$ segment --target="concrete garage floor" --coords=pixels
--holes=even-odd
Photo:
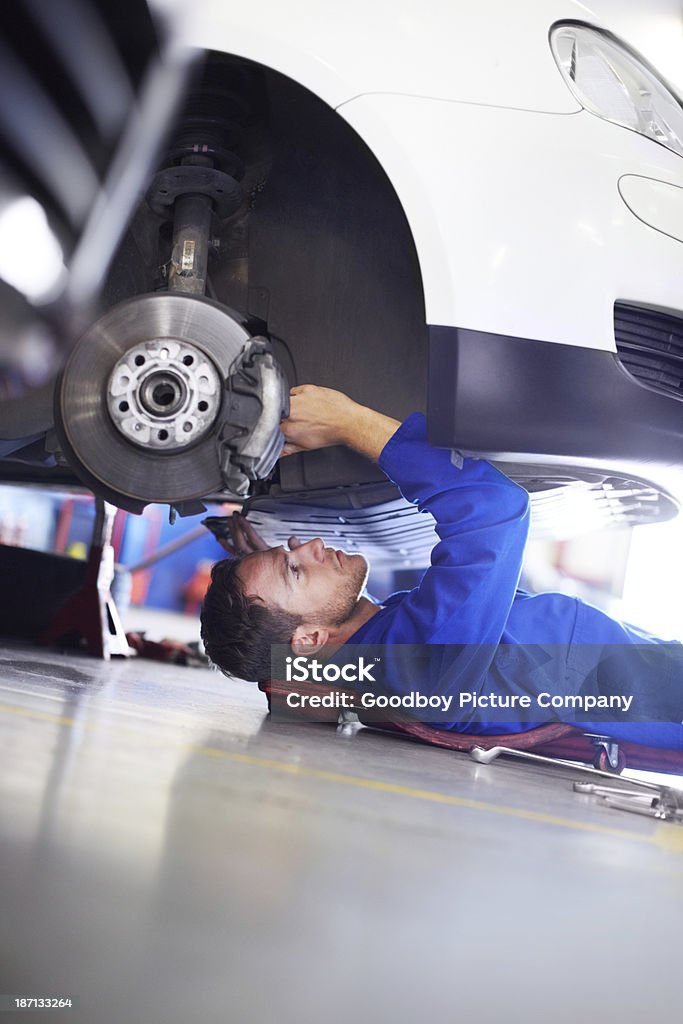
[[[211,672],[132,660],[107,663],[7,642],[0,651],[0,843],[2,888],[0,994],[78,998],[78,1010],[31,1013],[20,1018],[110,1024],[347,1022],[514,1021],[572,1024],[585,1019],[621,1024],[681,1021],[680,971],[683,910],[683,828],[601,807],[571,791],[569,780],[517,762],[478,766],[465,756],[362,730],[344,736],[327,726],[270,723],[259,691]]]

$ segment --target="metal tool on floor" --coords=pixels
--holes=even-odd
[[[586,738],[592,742],[596,752],[592,763],[594,767],[585,769],[610,777],[623,770],[625,760],[619,749],[618,743],[609,738],[592,734],[584,734]],[[515,748],[503,746],[494,746],[487,749],[475,745],[469,752],[471,757],[480,763],[490,763],[502,754],[525,758],[534,761],[562,766],[567,764],[569,759],[565,758],[561,759],[536,754]]]
[[[649,793],[642,788],[628,788],[597,785],[585,782],[575,782],[573,788],[575,792],[598,797],[606,806],[652,817],[662,820],[673,821],[683,824],[683,792],[668,787],[651,785],[652,789]]]
[[[577,770],[589,773],[593,776],[615,780],[615,773],[587,765],[579,765],[566,759],[557,758],[536,754],[529,751],[503,746],[494,746],[487,749],[479,746],[475,746],[468,751],[471,758],[481,764],[489,764],[502,755],[512,756],[516,758],[566,769]]]
[[[608,807],[647,815],[658,819],[683,823],[683,791],[643,780],[621,778],[612,772],[593,767],[503,746],[487,748],[473,747],[469,752],[471,758],[480,764],[490,764],[502,754],[538,764],[547,765],[567,771],[610,781],[610,786],[587,782],[573,782],[574,792],[600,797]]]

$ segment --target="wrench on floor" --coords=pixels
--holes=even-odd
[[[474,746],[469,752],[471,758],[481,764],[489,764],[502,754],[528,761],[543,764],[600,779],[608,779],[612,786],[602,786],[585,782],[574,782],[574,788],[576,792],[600,796],[608,806],[645,814],[665,820],[683,821],[683,792],[643,780],[619,778],[612,773],[591,767],[502,746],[486,749]]]
[[[664,786],[658,786],[659,794],[647,793],[639,789],[622,789],[618,787],[596,785],[591,783],[575,782],[573,788],[575,792],[600,797],[607,806],[645,815],[659,819],[683,823],[683,792]]]
[[[575,773],[587,774],[595,778],[608,779],[612,784],[623,781],[624,786],[632,789],[636,787],[651,791],[655,796],[660,793],[661,787],[655,784],[639,780],[623,779],[613,773],[561,759],[534,754],[530,752],[502,746],[496,746],[486,749],[475,745],[469,752],[469,756],[479,764],[489,764],[501,755],[506,755],[531,762],[548,765]]]

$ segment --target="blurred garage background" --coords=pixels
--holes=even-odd
[[[532,591],[557,590],[583,598],[621,619],[634,623],[667,639],[683,639],[683,621],[679,591],[683,567],[683,525],[679,518],[665,523],[618,530],[599,530],[575,536],[556,536],[530,540],[522,585]],[[212,505],[204,513],[177,520],[172,526],[165,507],[150,504],[140,516],[117,511],[112,539],[117,570],[113,593],[127,629],[146,629],[152,639],[161,639],[161,633],[183,640],[198,638],[197,612],[208,583],[211,564],[225,555],[211,534],[200,525],[205,515],[227,515],[238,505]],[[94,500],[90,495],[3,484],[0,488],[0,544],[86,559],[94,522]],[[369,591],[380,600],[393,591],[413,587],[421,575],[419,570],[377,568],[370,576]]]

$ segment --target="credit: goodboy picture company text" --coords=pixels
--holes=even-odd
[[[443,713],[468,714],[495,711],[528,712],[533,709],[541,711],[569,711],[581,714],[598,710],[627,714],[633,702],[633,695],[621,694],[600,695],[588,694],[560,694],[543,691],[536,694],[484,694],[471,690],[464,690],[455,694],[427,694],[416,688],[401,694],[373,693],[371,687],[376,682],[375,673],[382,659],[361,657],[356,661],[343,664],[327,663],[304,656],[295,657],[287,656],[284,660],[286,682],[293,683],[361,684],[368,688],[363,692],[353,693],[333,690],[323,693],[315,693],[315,686],[308,692],[295,691],[287,694],[286,703],[290,709],[336,708],[345,710],[388,709],[411,711],[435,710]]]
[[[286,702],[289,708],[336,708],[349,710],[379,708],[384,709],[421,710],[429,708],[445,712],[452,710],[463,711],[498,709],[564,709],[584,712],[599,709],[627,713],[633,701],[633,695],[594,696],[590,695],[561,695],[542,692],[534,697],[527,695],[479,695],[473,692],[462,692],[456,695],[426,695],[414,690],[402,695],[371,693],[353,694],[334,692],[324,694],[292,692],[287,695]]]

